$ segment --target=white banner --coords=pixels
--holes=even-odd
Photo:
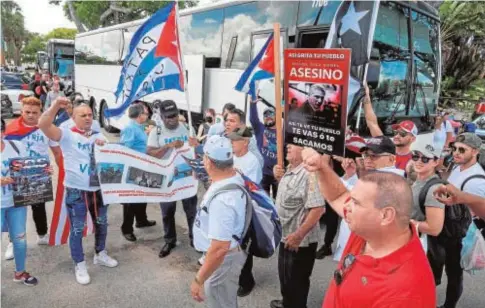
[[[136,203],[169,202],[185,199],[193,196],[197,193],[198,182],[192,174],[192,170],[183,157],[194,158],[194,149],[186,145],[179,149],[174,149],[162,159],[155,158],[135,151],[118,144],[107,144],[103,146],[95,146],[95,157],[103,198],[104,204],[121,203]]]

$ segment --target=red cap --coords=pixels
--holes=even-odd
[[[392,129],[396,130],[401,129],[413,135],[413,136],[417,136],[418,134],[418,130],[416,126],[413,122],[409,120],[405,120],[397,124],[392,125]]]

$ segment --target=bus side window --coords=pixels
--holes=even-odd
[[[234,56],[237,43],[238,36],[236,35],[232,37],[229,49],[228,50],[228,54],[226,60],[226,68],[230,68],[231,67]]]

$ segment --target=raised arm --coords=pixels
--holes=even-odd
[[[377,116],[376,115],[373,109],[369,91],[367,84],[364,84],[365,93],[365,97],[363,102],[363,106],[366,123],[370,131],[372,137],[380,136],[384,135],[378,124]]]
[[[251,126],[253,127],[257,141],[258,147],[262,147],[263,141],[264,125],[260,120],[258,115],[257,102],[258,101],[251,101],[250,106],[250,114],[249,112]]]
[[[305,148],[302,153],[305,168],[310,172],[314,172],[316,173],[321,194],[328,202],[338,215],[342,217],[344,216],[344,208],[347,200],[350,195],[349,192],[338,176],[333,170],[329,164],[330,156],[326,155],[321,155],[313,149]]]
[[[66,107],[69,101],[66,97],[60,97],[54,101],[48,110],[43,113],[40,118],[38,126],[45,135],[50,139],[57,142],[61,140],[62,132],[54,123],[55,118],[59,110]]]

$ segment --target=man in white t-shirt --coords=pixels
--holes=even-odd
[[[181,124],[178,119],[179,111],[174,101],[170,100],[165,100],[158,104],[160,113],[163,123],[163,127],[158,126],[150,132],[148,139],[148,144],[147,151],[148,155],[159,158],[170,155],[172,150],[181,148],[189,139],[189,131],[186,126]],[[158,257],[163,258],[169,255],[176,245],[177,239],[175,221],[176,201],[171,202],[160,202],[163,221],[165,243],[160,252]],[[181,200],[187,219],[189,230],[190,245],[193,246],[193,241],[192,228],[197,209],[197,195]]]
[[[103,203],[94,160],[94,145],[103,146],[107,139],[100,133],[92,130],[93,116],[91,108],[84,103],[73,108],[73,119],[76,124],[73,128],[59,128],[53,124],[55,116],[61,108],[65,108],[69,101],[65,98],[58,98],[40,118],[39,127],[47,137],[58,142],[62,150],[64,160],[69,163],[65,163],[65,177],[64,181],[65,193],[65,201],[71,223],[69,243],[72,258],[75,263],[75,273],[78,284],[89,284],[90,278],[87,269],[82,246],[83,233],[88,209],[95,225],[95,248],[94,263],[108,267],[116,267],[119,263],[107,254],[105,248],[108,226],[107,210],[108,206]]]
[[[463,291],[463,270],[460,264],[461,257],[460,253],[462,248],[462,240],[465,234],[461,233],[447,231],[446,216],[445,218],[445,224],[441,233],[433,244],[440,249],[431,249],[428,254],[428,258],[435,277],[436,286],[440,284],[443,268],[446,267],[447,280],[448,282],[444,307],[455,307]],[[454,161],[457,166],[452,171],[447,180],[451,184],[463,191],[480,197],[485,197],[485,172],[477,161],[477,156],[479,152],[482,141],[478,136],[473,133],[463,133],[457,137],[455,142],[452,147]],[[455,214],[463,220],[471,221],[471,217],[467,213],[462,211],[462,215],[458,216],[461,205],[455,205],[452,207],[447,207],[446,212],[453,210]],[[436,254],[435,251],[442,251],[443,253]],[[465,206],[464,210],[469,211]]]
[[[34,97],[27,97],[22,100],[21,116],[8,124],[6,128],[6,140],[18,140],[23,143],[27,150],[29,157],[35,157],[42,156],[49,157],[49,147],[51,150],[58,165],[61,154],[61,151],[57,143],[49,139],[37,126],[40,117],[42,113],[42,104],[40,100]],[[45,203],[31,204],[32,214],[38,236],[37,244],[42,245],[47,245],[49,237],[48,232],[48,224],[46,212]]]
[[[244,231],[246,216],[247,197],[241,188],[226,186],[231,185],[244,186],[244,179],[233,169],[233,150],[230,141],[224,137],[217,135],[209,137],[203,148],[204,154],[204,166],[211,179],[212,183],[203,198],[194,223],[194,243],[197,250],[206,253],[205,261],[197,273],[191,285],[191,295],[195,301],[203,301],[205,297],[207,303],[210,308],[237,308],[237,294],[238,288],[237,279],[246,259],[246,253],[241,249],[235,237],[241,238]]]
[[[237,128],[232,132],[225,136],[232,141],[232,145],[234,153],[234,167],[254,182],[260,184],[262,177],[262,167],[256,157],[253,153],[249,151],[249,142],[253,135],[251,129],[245,126]]]

